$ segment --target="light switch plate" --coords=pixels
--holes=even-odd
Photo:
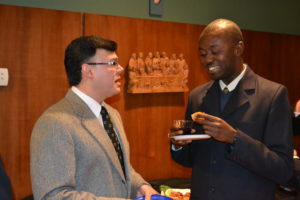
[[[0,86],[7,86],[8,84],[9,77],[8,70],[7,68],[0,68]]]
[[[161,17],[163,14],[163,8],[164,0],[158,0],[160,1],[154,0],[149,0],[149,15],[152,16],[157,17]]]

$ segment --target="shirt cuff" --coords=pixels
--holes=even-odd
[[[176,148],[174,144],[171,145],[171,150],[174,151],[180,151],[183,147]]]

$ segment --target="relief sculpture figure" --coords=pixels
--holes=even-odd
[[[143,52],[139,52],[138,55],[135,53],[133,53],[129,61],[128,70],[129,77],[128,86],[128,93],[150,93],[173,92],[183,92],[188,91],[187,83],[188,81],[188,65],[182,53],[178,53],[178,58],[175,53],[172,53],[171,58],[168,57],[166,52],[161,52],[156,51],[154,56],[152,52],[149,52],[144,60]]]

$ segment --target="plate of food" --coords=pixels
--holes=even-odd
[[[174,135],[169,137],[172,138],[176,140],[205,140],[210,138],[212,137],[206,134],[189,134],[187,135]]]
[[[174,200],[189,200],[190,198],[190,189],[180,189],[174,188],[170,188],[166,190],[167,191],[162,192],[164,196],[166,196]]]

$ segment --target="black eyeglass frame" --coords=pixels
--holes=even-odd
[[[107,62],[93,63],[86,63],[86,64],[95,66],[98,65],[104,65],[115,66],[113,67],[119,66],[119,63],[116,61],[109,61],[111,62]]]

